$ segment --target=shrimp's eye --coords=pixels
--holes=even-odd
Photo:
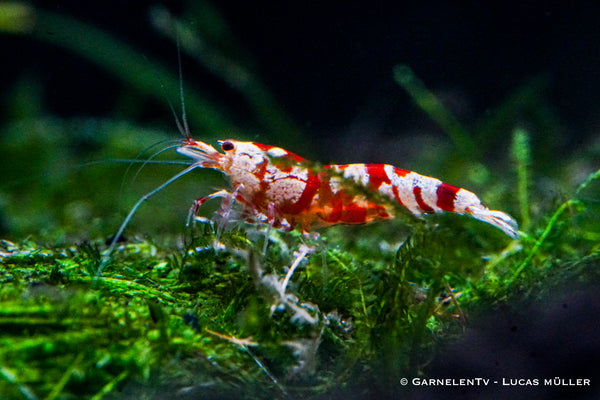
[[[229,151],[234,149],[234,144],[230,141],[224,141],[221,146],[224,151]]]

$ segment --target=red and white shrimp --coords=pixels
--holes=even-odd
[[[320,169],[311,168],[305,159],[282,148],[251,142],[228,140],[219,141],[223,154],[207,143],[187,138],[176,151],[194,160],[193,166],[212,168],[222,171],[231,181],[232,191],[221,190],[196,201],[196,208],[210,198],[223,197],[237,200],[241,205],[245,217],[252,221],[261,221],[281,230],[301,229],[304,233],[320,227],[338,224],[362,224],[393,217],[395,212],[392,201],[403,206],[415,215],[444,211],[468,215],[499,228],[511,238],[518,238],[518,226],[515,220],[504,212],[488,209],[473,192],[441,182],[437,179],[384,164],[361,164],[327,165]],[[352,191],[346,180],[351,180],[366,191]],[[391,201],[378,201],[377,196],[368,196],[369,192],[382,196]]]

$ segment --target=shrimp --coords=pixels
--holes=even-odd
[[[232,191],[221,190],[197,200],[192,210],[194,214],[205,201],[218,196],[241,203],[243,216],[248,220],[262,222],[281,230],[288,231],[296,228],[307,233],[317,228],[339,224],[363,224],[394,217],[399,204],[416,216],[432,213],[449,212],[468,215],[497,227],[514,240],[519,237],[517,222],[505,212],[488,209],[473,192],[441,182],[437,179],[385,164],[360,164],[326,165],[321,168],[311,167],[309,162],[303,158],[279,147],[231,139],[219,141],[223,154],[210,145],[187,136],[177,151],[193,160],[193,167],[213,168],[222,171],[232,183]],[[349,183],[364,190],[351,190]]]

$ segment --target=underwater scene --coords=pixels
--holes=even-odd
[[[435,2],[329,3],[202,1],[141,2],[13,1],[0,2],[0,41],[2,52],[0,97],[0,399],[529,399],[591,399],[600,397],[600,374],[589,366],[600,360],[600,57],[600,4],[559,6],[544,2],[463,3]]]

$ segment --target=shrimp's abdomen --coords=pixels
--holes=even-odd
[[[292,228],[297,227],[305,231],[324,226],[339,224],[363,224],[393,217],[393,202],[403,206],[415,215],[431,213],[450,212],[461,214],[470,214],[475,218],[494,225],[513,238],[518,237],[516,221],[501,211],[489,210],[473,192],[444,183],[434,178],[384,164],[347,164],[326,166],[324,171],[315,173],[305,168],[298,167],[279,176],[274,175],[264,181],[264,191],[255,195],[254,208],[272,220],[276,226]],[[364,190],[377,194],[370,197]],[[269,212],[269,203],[273,209]]]

